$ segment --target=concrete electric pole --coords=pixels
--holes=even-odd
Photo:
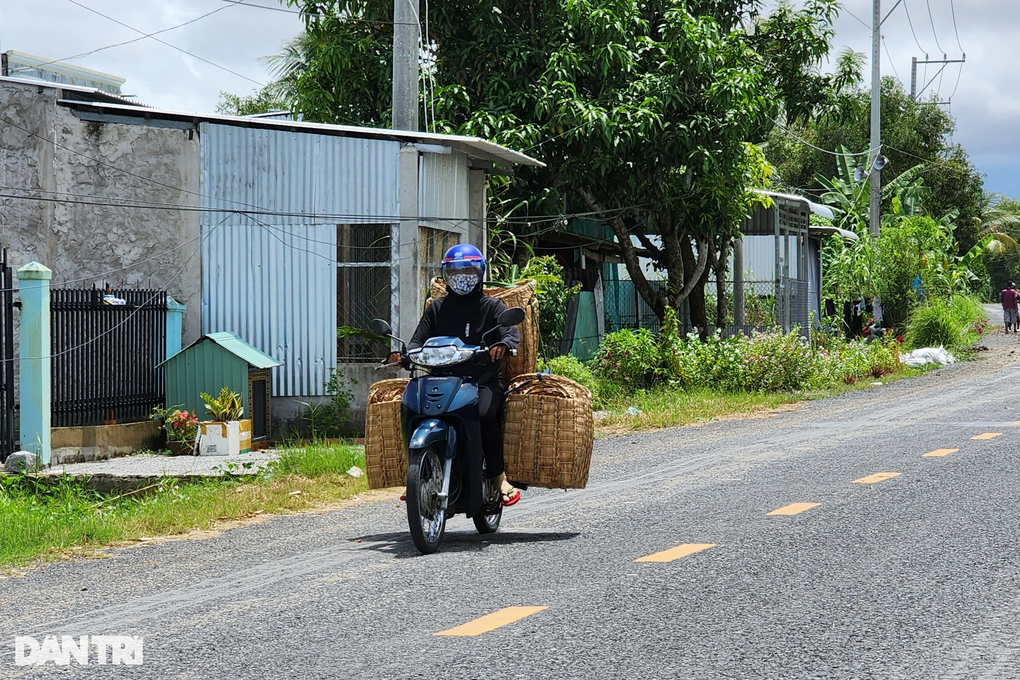
[[[392,129],[419,131],[419,98],[418,94],[419,74],[418,52],[420,40],[419,7],[419,0],[394,0],[392,103]]]
[[[881,124],[881,78],[880,63],[881,29],[882,22],[881,9],[881,0],[874,0],[873,30],[872,71],[871,106],[870,167],[870,210],[869,231],[872,236],[878,236],[881,228],[881,172],[877,166],[877,160],[880,154]]]

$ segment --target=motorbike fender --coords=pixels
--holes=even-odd
[[[408,445],[408,449],[423,449],[434,443],[445,443],[448,438],[448,425],[442,421],[435,419],[428,419],[421,422],[412,435]]]

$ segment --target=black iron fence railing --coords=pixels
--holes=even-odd
[[[52,358],[52,423],[54,427],[96,425],[142,421],[148,419],[153,408],[163,405],[165,397],[164,370],[158,367],[166,358],[166,292],[153,290],[113,290],[104,298],[104,290],[94,289],[55,289],[51,290]]]

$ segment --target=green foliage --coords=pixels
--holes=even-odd
[[[783,3],[770,15],[763,15],[756,3],[744,0],[620,2],[609,0],[538,0],[526,3],[479,4],[470,0],[453,0],[431,7],[429,31],[437,46],[435,66],[421,110],[428,130],[479,136],[538,156],[545,167],[520,167],[514,177],[493,180],[493,216],[513,214],[515,219],[499,226],[515,233],[525,247],[544,227],[526,218],[558,215],[566,200],[581,210],[608,214],[620,248],[633,256],[632,235],[658,234],[658,240],[641,240],[656,266],[667,272],[668,285],[656,293],[647,283],[635,256],[626,260],[644,299],[660,314],[684,298],[703,269],[709,249],[725,254],[730,237],[753,199],[746,188],[767,182],[766,166],[747,143],[760,141],[773,118],[803,119],[831,104],[832,93],[857,80],[860,63],[842,58],[833,76],[817,68],[828,55],[838,6],[837,0],[811,0],[802,10]],[[393,4],[383,0],[287,0],[288,5],[301,8],[306,26],[303,42],[284,79],[294,89],[290,107],[310,121],[383,126],[389,124]]]
[[[787,334],[777,330],[760,334],[756,334],[746,341],[742,351],[744,368],[741,380],[743,389],[750,391],[791,391],[800,389],[806,385],[812,376],[813,367],[813,354],[809,345],[795,330]]]
[[[243,414],[243,409],[240,394],[232,391],[225,385],[216,398],[204,392],[200,395],[209,414],[215,422],[225,422],[239,420]]]
[[[660,369],[659,351],[651,332],[646,329],[631,330],[624,329],[606,335],[592,362],[592,371],[596,377],[618,387],[624,391],[650,387],[655,382]]]
[[[329,474],[345,473],[352,467],[356,466],[362,469],[365,467],[363,447],[346,444],[331,444],[314,443],[301,447],[284,449],[274,467],[273,473],[295,475],[310,478],[314,478]]]
[[[344,432],[351,420],[351,404],[353,397],[351,390],[351,384],[357,384],[353,379],[349,383],[343,374],[333,368],[330,372],[330,379],[323,384],[330,397],[326,403],[298,402],[306,406],[308,410],[304,418],[308,423],[311,436],[314,441],[340,437]]]
[[[968,296],[955,295],[950,298],[934,300],[930,304],[916,309],[907,326],[906,343],[913,348],[942,346],[950,350],[957,350],[974,343],[985,318],[980,301]]]
[[[287,111],[289,106],[282,94],[275,88],[268,86],[254,90],[251,95],[237,95],[221,91],[220,99],[215,108],[216,113],[224,115],[237,116],[248,116],[283,111]]]
[[[580,285],[567,288],[563,276],[563,269],[554,256],[533,257],[520,272],[520,279],[533,279],[537,282],[536,295],[539,302],[539,326],[542,354],[548,357],[555,352],[555,345],[562,337],[566,319],[566,309],[569,301],[579,293]]]
[[[539,359],[538,372],[548,371],[553,374],[559,375],[574,381],[586,387],[592,392],[594,409],[600,409],[607,405],[610,399],[621,394],[621,390],[611,383],[596,377],[591,368],[572,355],[565,355],[544,359]]]
[[[190,443],[197,439],[199,420],[194,412],[183,411],[175,407],[169,409],[157,407],[152,412],[150,416],[151,420],[161,421],[168,442],[175,442]]]
[[[971,163],[964,148],[951,142],[956,123],[947,111],[932,100],[913,101],[896,80],[886,77],[882,83],[881,105],[883,153],[890,161],[882,171],[883,185],[891,182],[904,172],[922,163],[924,167],[920,174],[925,188],[920,207],[923,214],[937,220],[955,212],[960,253],[965,252],[979,239],[983,181],[980,173]],[[847,148],[862,152],[870,147],[870,91],[863,88],[849,88],[837,98],[837,105],[826,115],[807,123],[797,123],[792,126],[792,133],[823,149]],[[810,198],[818,200],[827,189],[815,179],[819,176],[827,178],[840,177],[839,158],[803,144],[777,127],[769,133],[766,154],[774,166],[781,186],[805,190]],[[892,195],[883,200],[883,214],[892,214]],[[858,156],[854,162],[867,166],[866,156]]]

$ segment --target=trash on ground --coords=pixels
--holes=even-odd
[[[872,386],[881,386],[885,383],[878,381],[876,381],[871,383]]]
[[[354,466],[348,470],[347,473],[350,477],[356,478],[360,477],[365,473],[361,469],[356,466]]]
[[[302,491],[298,490],[297,490],[290,492],[288,495],[291,497],[295,497],[300,496],[302,495]]]
[[[626,414],[633,416],[639,415],[640,414],[644,412],[632,406],[626,410]]]
[[[936,347],[923,348],[914,350],[908,354],[902,355],[900,357],[901,362],[907,366],[916,368],[930,364],[949,365],[954,364],[956,360],[954,356],[947,352],[942,346]]]

